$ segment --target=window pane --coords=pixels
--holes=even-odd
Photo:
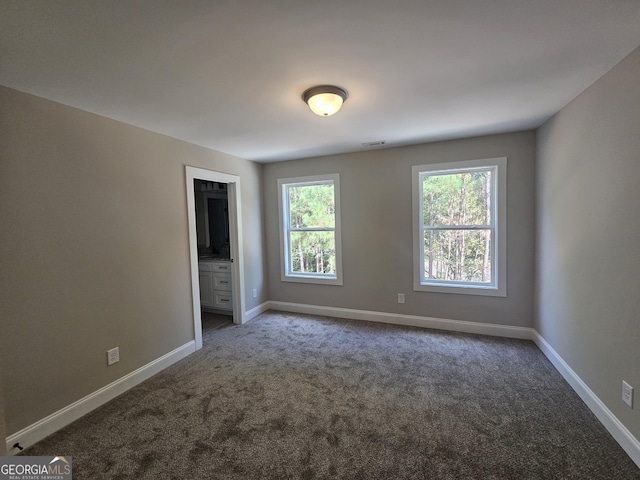
[[[424,235],[424,279],[486,283],[491,283],[491,254],[492,250],[491,241],[491,229],[481,230],[425,230]]]
[[[335,224],[335,210],[334,187],[332,182],[326,184],[314,185],[292,186],[288,188],[290,215],[289,226],[294,229],[307,227],[334,228]]]
[[[335,255],[335,236],[333,231],[307,232],[309,231],[296,232],[294,231],[290,233],[290,243],[292,266],[292,273],[305,273],[336,274]]]
[[[422,179],[423,195],[423,221],[425,226],[478,225],[488,225],[490,221],[491,171],[473,171],[461,173],[427,176]]]

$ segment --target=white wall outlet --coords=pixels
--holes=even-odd
[[[107,351],[108,366],[112,365],[118,362],[119,362],[119,347],[115,347]]]
[[[405,294],[401,293],[398,293],[398,303],[401,304],[405,303]]]
[[[257,298],[257,290],[255,287],[252,291],[252,294],[253,298]]]
[[[631,387],[626,381],[622,381],[622,400],[631,408],[633,408],[633,387]]]

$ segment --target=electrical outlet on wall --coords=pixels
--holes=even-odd
[[[626,381],[622,381],[622,400],[631,408],[633,408],[633,387],[631,387]]]
[[[118,362],[119,362],[119,347],[115,347],[107,351],[108,366],[112,365]]]
[[[401,304],[405,303],[405,294],[403,293],[398,293],[398,303]]]
[[[257,298],[257,289],[255,288],[253,288],[252,293],[253,298]]]

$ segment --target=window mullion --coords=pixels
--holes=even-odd
[[[424,225],[422,229],[429,230],[488,230],[492,230],[494,227],[490,224],[486,225],[459,225],[437,226],[430,226]]]
[[[295,228],[291,228],[288,230],[292,231],[299,232],[312,232],[319,231],[317,232],[329,231],[334,232],[336,228],[332,227],[299,227]]]

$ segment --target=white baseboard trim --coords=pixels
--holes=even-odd
[[[393,324],[460,332],[531,340],[533,331],[531,328],[481,323],[446,319],[390,313],[332,307],[274,301],[268,301],[269,308],[275,310],[298,313],[321,315],[333,317]]]
[[[19,443],[21,447],[26,448],[41,440],[93,410],[189,355],[195,351],[195,340],[181,346],[104,387],[23,429],[6,438],[7,455],[15,455],[20,450],[12,448],[14,444]]]
[[[246,311],[244,316],[244,320],[243,324],[244,324],[265,312],[269,309],[269,302],[265,302],[250,310]]]
[[[571,368],[539,333],[534,330],[532,339],[538,347],[590,409],[609,432],[625,451],[638,467],[640,467],[640,442],[634,436],[619,420],[575,372]]]

